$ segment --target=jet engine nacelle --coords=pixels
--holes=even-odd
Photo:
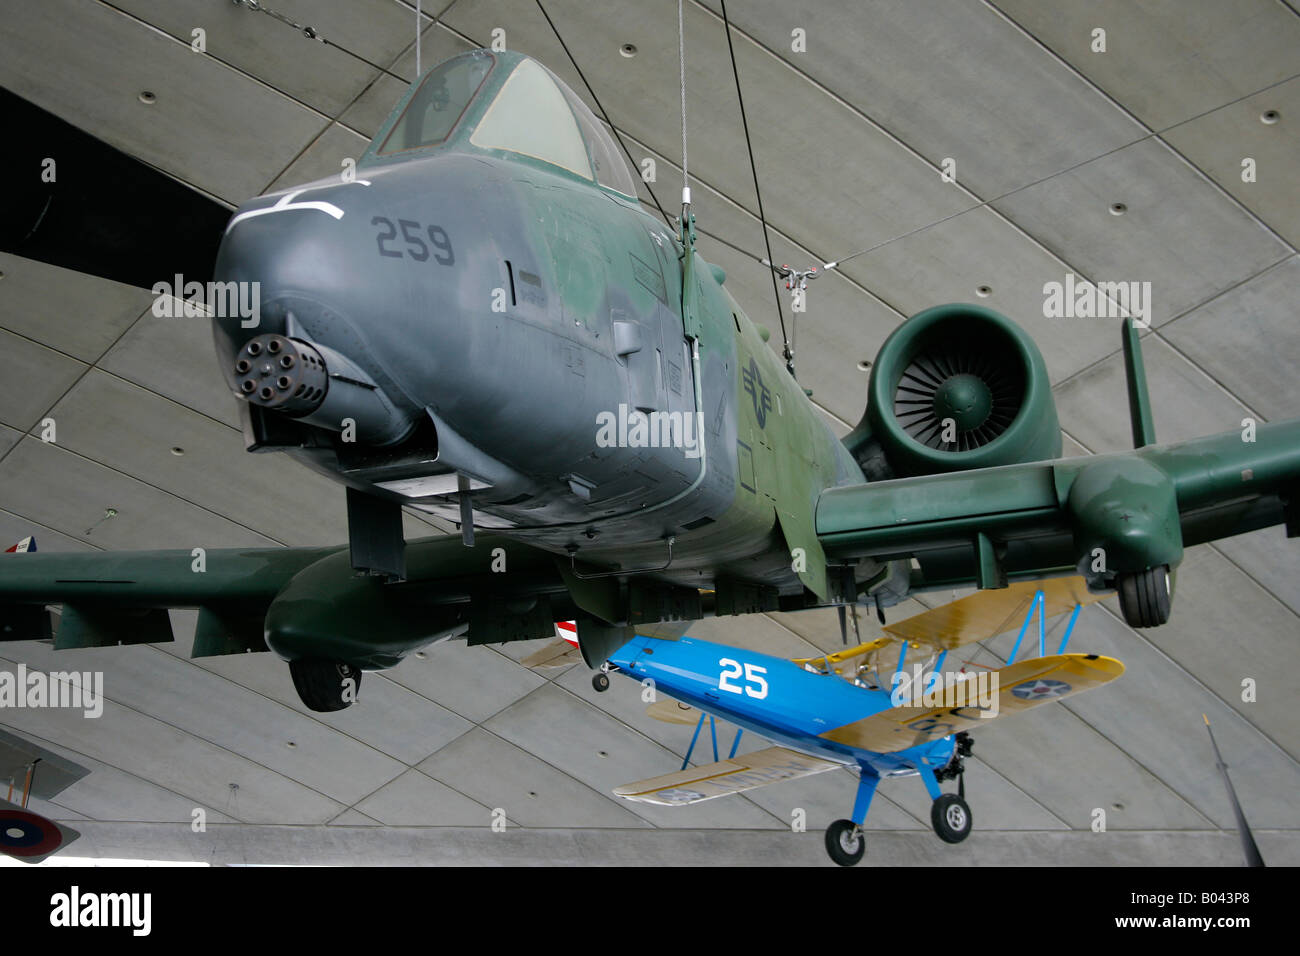
[[[845,441],[869,479],[912,476],[1053,459],[1061,456],[1062,440],[1046,367],[1038,348],[1023,330],[996,311],[970,304],[950,304],[927,309],[904,321],[882,345],[871,373],[865,415]]]

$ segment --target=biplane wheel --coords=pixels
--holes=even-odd
[[[596,692],[601,693],[609,689],[610,683],[608,675],[602,672],[595,674],[592,678],[592,686]]]
[[[1143,571],[1119,575],[1118,590],[1121,609],[1126,623],[1133,627],[1152,627],[1162,625],[1168,621],[1171,608],[1171,597],[1168,567],[1163,565]]]
[[[847,819],[840,819],[830,824],[825,833],[825,841],[828,854],[835,863],[841,866],[852,866],[860,862],[865,853],[865,836],[860,826]]]
[[[972,826],[972,816],[969,806],[961,796],[954,794],[943,794],[933,802],[931,814],[933,830],[943,841],[953,844],[962,842],[970,833]]]
[[[309,709],[319,712],[341,711],[355,702],[362,674],[360,669],[348,663],[310,659],[301,659],[288,662],[294,685],[302,701]]]

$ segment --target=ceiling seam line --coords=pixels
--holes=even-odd
[[[97,460],[74,450],[68,446],[57,442],[45,443],[71,455],[152,489],[220,519],[236,527],[266,539],[275,546],[290,547],[287,543],[279,540],[264,532],[251,528],[196,502],[123,471],[113,466]],[[56,531],[76,540],[77,536],[52,528]],[[30,435],[24,435],[24,440],[40,441]]]
[[[47,745],[51,749],[55,749],[74,754],[81,758],[101,764],[147,785],[177,797],[188,803],[197,804],[199,808],[204,808],[204,802],[189,794],[184,793],[106,760],[100,758],[61,741],[56,741],[42,735],[24,729],[12,728],[15,732]],[[241,825],[249,822],[228,811],[211,807],[216,812],[231,818]],[[154,821],[167,825],[176,825],[180,821]],[[106,820],[101,822],[112,824],[123,821]],[[1,656],[0,660],[8,660]]]
[[[985,199],[962,182],[954,180],[952,184],[977,204],[888,240],[876,248],[911,236],[953,220],[972,211],[985,208],[1010,228],[1050,257],[1080,276],[1084,274],[1029,231],[993,205],[1013,194],[1033,187],[1142,141],[1140,139],[1056,172],[990,199]],[[852,113],[907,153],[927,166],[933,173],[942,174],[940,167],[905,140],[861,109],[823,84],[746,32],[733,24],[731,28],[754,46]],[[721,17],[702,4],[701,0],[691,0],[694,6],[706,12],[721,24]],[[858,254],[869,254],[873,249]]]
[[[1242,212],[1294,254],[1298,250],[1257,214],[1202,171],[1177,149],[1164,139],[1165,133],[1231,105],[1235,105],[1290,80],[1285,78],[1273,82],[1257,90],[1201,113],[1189,117],[1159,131],[1155,130],[1116,98],[1036,36],[1003,10],[992,0],[979,0],[988,8],[992,10],[1055,59],[1065,68],[1139,125],[1149,135],[1145,138],[1155,138],[1192,169],[1203,176],[1215,188]]]
[[[292,782],[303,788],[319,795],[334,803],[342,805],[343,801],[331,796],[323,791],[294,777],[283,771],[277,770],[245,754],[237,753],[228,747],[153,714],[148,713],[107,694],[102,694],[102,698],[126,710],[206,744],[239,760],[246,761],[253,766]],[[217,811],[227,815],[225,811]]]

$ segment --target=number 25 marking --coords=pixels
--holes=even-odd
[[[767,681],[761,675],[766,674],[766,668],[749,663],[742,665],[739,661],[723,657],[718,663],[723,669],[719,678],[719,690],[748,695],[757,699],[766,698],[769,689]],[[744,687],[731,683],[730,679],[740,678],[743,672],[746,683]]]

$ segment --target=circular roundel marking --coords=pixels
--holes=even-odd
[[[54,823],[40,816],[16,808],[0,811],[0,852],[19,857],[43,856],[51,853],[62,844],[62,834]]]
[[[1020,684],[1012,689],[1013,695],[1020,699],[1031,700],[1040,700],[1060,697],[1070,692],[1071,688],[1069,684],[1060,681],[1043,679],[1037,679]]]

